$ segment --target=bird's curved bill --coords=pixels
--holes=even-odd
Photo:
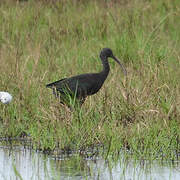
[[[113,59],[120,65],[123,72],[126,77],[127,73],[127,72],[125,68],[115,56],[112,56]]]

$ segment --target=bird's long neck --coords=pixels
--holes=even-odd
[[[103,71],[102,69],[101,73],[106,80],[107,75],[108,76],[110,69],[108,61],[108,58],[104,56],[100,56],[103,66]]]

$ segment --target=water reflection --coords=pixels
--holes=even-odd
[[[124,159],[119,160],[116,164],[108,162],[101,158],[96,158],[95,160],[89,159],[85,159],[82,157],[74,155],[71,155],[71,157],[63,156],[63,155],[57,159],[47,155],[30,150],[18,147],[11,149],[8,147],[0,147],[0,179],[21,179],[25,180],[50,179],[74,179],[72,180],[88,179],[99,180],[97,179],[110,180],[117,180],[122,179],[126,180],[145,179],[153,179],[164,180],[168,179],[179,180],[180,178],[180,166],[178,162],[170,163],[160,163],[157,161],[150,162],[146,161],[135,161]]]

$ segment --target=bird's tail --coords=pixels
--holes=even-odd
[[[46,84],[46,88],[51,88],[53,85],[53,83],[49,83],[51,84]]]
[[[52,88],[52,87],[57,85],[58,84],[62,81],[66,79],[67,78],[63,78],[63,79],[56,81],[52,83],[46,85],[47,88]]]

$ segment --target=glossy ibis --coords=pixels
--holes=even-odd
[[[11,102],[12,100],[12,95],[7,92],[4,92],[0,91],[0,101],[5,104],[7,104]]]
[[[87,96],[92,95],[98,92],[102,86],[107,77],[109,73],[110,67],[109,68],[108,57],[112,58],[120,65],[122,69],[124,74],[126,75],[127,73],[125,69],[118,59],[114,56],[112,50],[108,48],[104,48],[100,53],[100,57],[102,62],[103,68],[102,72],[96,73],[92,73],[82,74],[68,78],[65,78],[46,85],[46,87],[51,88],[53,89],[53,93],[54,93],[56,97],[60,97],[60,102],[64,104],[70,103],[69,102],[69,97],[72,99],[78,100],[81,106],[84,102]]]

